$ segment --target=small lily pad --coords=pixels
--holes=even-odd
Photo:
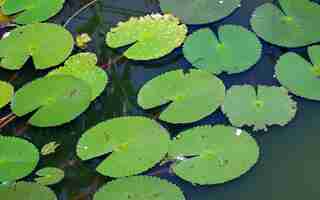
[[[268,126],[275,125],[279,125],[284,126],[293,119],[295,115],[297,110],[297,106],[295,101],[289,96],[288,92],[285,88],[281,87],[269,86],[263,86],[261,85],[257,86],[257,89],[250,85],[244,85],[240,86],[234,86],[229,89],[226,96],[225,101],[222,107],[223,112],[227,115],[232,125],[239,127],[246,125],[250,126],[254,126],[254,131],[260,130],[262,129],[266,131]]]
[[[190,0],[160,0],[160,7],[164,13],[172,13],[178,17],[181,18],[184,23],[189,24],[203,24],[211,22],[214,22],[226,17],[235,11],[240,6],[241,0],[196,0],[198,1]]]
[[[280,83],[285,87],[291,92],[296,95],[309,99],[314,100],[320,100],[320,93],[316,88],[320,88],[320,45],[316,45],[308,48],[308,53],[310,57],[312,63],[311,63],[298,54],[291,52],[285,54],[280,57],[277,63],[276,68],[276,76]]]
[[[156,59],[164,56],[168,54],[183,43],[187,33],[187,27],[183,24],[180,23],[179,19],[173,16],[168,14],[164,15],[158,14],[154,14],[141,17],[131,17],[128,21],[124,22],[119,22],[117,27],[111,29],[107,34],[106,38],[106,42],[110,48],[117,48],[122,47],[128,45],[132,45],[123,53],[127,58],[135,60],[145,60]]]
[[[184,73],[183,70],[177,70],[165,73],[151,80],[144,85],[139,92],[138,97],[138,103],[143,109],[148,109],[170,103],[166,109],[160,114],[159,119],[173,123],[188,123],[202,119],[215,111],[223,102],[225,94],[225,87],[222,81],[215,76],[207,72],[193,69],[191,69],[188,73]]]
[[[299,47],[309,45],[320,41],[320,26],[315,26],[318,22],[320,15],[320,7],[318,3],[308,0],[279,0],[280,8],[271,3],[266,3],[257,8],[254,12],[251,19],[251,24],[253,29],[258,35],[260,37],[270,43],[281,46],[293,48],[294,47]]]
[[[0,196],[5,198],[3,199],[7,200],[57,200],[57,198],[54,192],[49,188],[36,183],[26,182],[18,182],[18,183],[10,185],[0,186]]]
[[[167,181],[156,177],[144,176],[135,176],[133,177],[123,178],[112,181],[101,187],[98,191],[94,196],[93,200],[107,200],[105,199],[112,200],[186,200],[181,190],[175,185]]]
[[[1,108],[7,105],[11,100],[14,94],[14,87],[9,83],[2,81],[0,81],[0,108]]]
[[[70,75],[75,77],[84,81],[91,86],[92,96],[91,100],[93,100],[99,96],[103,91],[105,89],[106,85],[108,82],[108,77],[105,71],[96,65],[97,63],[97,58],[95,54],[91,53],[80,53],[70,57],[65,63],[65,65],[50,72],[48,75]]]
[[[24,177],[28,175],[33,171],[37,164],[39,160],[39,153],[37,149],[34,145],[23,139],[15,137],[10,137],[0,136],[0,182],[9,182],[17,180]],[[5,199],[10,199],[9,197]]]
[[[48,167],[40,169],[36,173],[36,175],[41,176],[39,177],[34,179],[37,183],[45,186],[48,185],[52,185],[57,183],[61,181],[64,177],[64,171],[58,168],[52,167]]]
[[[230,73],[229,74],[242,72],[248,69],[256,63],[261,57],[262,46],[255,34],[241,26],[231,25],[225,25],[219,28],[217,37],[209,28],[201,29],[195,32],[188,37],[183,47],[183,52],[186,59],[195,67],[217,74],[224,72]]]
[[[121,177],[133,175],[146,171],[160,161],[165,155],[167,153],[170,140],[168,132],[158,123],[150,119],[143,117],[119,117],[100,123],[94,127],[85,132],[80,139],[77,146],[77,155],[83,160],[87,160],[111,153],[104,161],[98,165],[97,170],[101,174],[112,177]]]
[[[32,23],[45,21],[51,17],[57,14],[63,7],[64,1],[66,0],[52,0],[48,1],[38,0],[9,0],[5,1],[1,8],[5,15],[15,15],[15,22],[21,24],[30,24]]]
[[[173,141],[169,149],[169,154],[170,158],[179,158],[172,168],[175,174],[176,174],[183,179],[195,184],[205,185],[212,184],[218,184],[233,180],[245,173],[255,165],[259,157],[259,148],[256,142],[248,133],[243,130],[231,127],[219,125],[214,126],[205,126],[193,128],[185,131],[178,135]]]
[[[62,75],[52,75],[37,79],[27,84],[16,92],[11,104],[12,111],[18,116],[22,116],[37,110],[29,120],[29,123],[34,126],[43,127],[57,126],[69,122],[74,119],[88,108],[92,96],[90,86],[85,82],[72,76]]]
[[[46,144],[42,147],[40,152],[42,156],[43,155],[44,156],[55,153],[57,148],[61,145],[59,144],[54,141],[53,141],[51,142],[50,142]]]
[[[49,23],[37,23],[19,27],[11,31],[9,36],[4,38],[0,40],[0,60],[1,58],[0,66],[6,69],[13,70],[21,69],[30,56],[34,63],[36,69],[45,69],[59,64],[65,60],[69,55],[72,51],[74,42],[71,33],[62,27],[58,25]]]

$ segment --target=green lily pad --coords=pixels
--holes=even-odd
[[[252,66],[257,63],[261,56],[262,46],[255,34],[241,26],[231,25],[225,25],[219,28],[217,37],[209,28],[201,29],[195,32],[188,37],[183,47],[183,52],[186,59],[195,67],[217,74],[224,72],[230,73],[229,74],[242,72],[248,69]]]
[[[201,119],[209,115],[219,108],[223,102],[225,94],[225,87],[222,81],[215,76],[207,72],[193,69],[191,69],[188,73],[184,73],[183,70],[177,70],[165,73],[151,80],[144,85],[139,92],[138,97],[138,103],[143,109],[148,109],[170,103],[166,109],[160,114],[159,119],[173,123],[190,123]]]
[[[2,81],[0,81],[0,108],[1,108],[7,105],[11,100],[14,94],[14,87],[9,83]]]
[[[19,27],[13,30],[8,37],[0,40],[0,66],[6,69],[13,70],[21,69],[30,56],[34,63],[36,69],[45,69],[59,64],[65,60],[69,55],[72,51],[74,42],[71,34],[67,30],[60,26],[55,24],[45,23],[38,23]]]
[[[311,63],[301,56],[295,53],[291,52],[285,54],[280,57],[277,63],[276,67],[276,71],[275,73],[277,78],[281,84],[294,94],[308,99],[315,100],[320,100],[320,92],[318,92],[316,88],[320,87],[320,46],[313,46],[308,48],[308,52],[312,63]]]
[[[18,182],[18,183],[11,185],[4,185],[0,186],[0,196],[5,198],[7,200],[57,200],[55,193],[50,189],[49,188],[36,183],[26,182]]]
[[[85,132],[80,139],[77,146],[77,155],[83,160],[87,160],[111,153],[103,162],[98,165],[97,170],[101,174],[112,177],[121,177],[133,175],[146,171],[160,161],[165,155],[167,153],[170,140],[168,132],[160,125],[153,120],[143,117],[119,117],[100,123],[94,127]]]
[[[57,14],[63,7],[64,1],[66,0],[52,0],[48,1],[36,0],[6,0],[2,6],[2,10],[4,14],[9,15],[15,15],[15,19],[14,21],[19,24],[30,24],[32,23],[44,21]]]
[[[252,85],[244,85],[240,86],[234,86],[229,89],[226,96],[225,101],[222,107],[223,111],[229,119],[232,125],[239,127],[246,125],[250,126],[254,126],[254,131],[260,130],[262,129],[266,131],[268,126],[275,125],[279,125],[284,126],[293,119],[295,115],[297,110],[297,106],[295,101],[291,99],[286,89],[282,87],[269,86],[265,86],[259,85],[256,90]]]
[[[170,145],[169,156],[177,160],[172,167],[174,173],[183,179],[194,184],[206,185],[211,184],[218,184],[233,180],[244,174],[255,165],[259,157],[259,148],[255,140],[246,132],[240,129],[220,125],[212,126],[208,126],[198,127],[187,130],[177,136]]]
[[[105,199],[112,200],[186,200],[181,190],[175,185],[166,181],[156,177],[144,176],[135,176],[133,177],[123,178],[112,181],[102,186],[94,196],[93,200],[107,200]]]
[[[37,164],[39,160],[39,153],[37,149],[34,145],[23,139],[15,137],[10,137],[0,136],[0,182],[9,182],[17,180],[24,177],[28,175],[33,171]],[[8,199],[10,198],[5,198]]]
[[[164,56],[168,54],[183,43],[187,33],[187,27],[179,22],[179,19],[173,16],[168,14],[164,15],[158,14],[153,14],[142,17],[131,17],[128,21],[124,22],[119,22],[117,27],[113,28],[107,33],[106,40],[107,45],[112,48],[117,48],[122,47],[128,45],[132,45],[123,53],[127,58],[135,60],[145,60],[156,59]]]
[[[89,85],[90,85],[92,93],[92,97],[91,100],[93,100],[99,96],[102,93],[106,86],[108,82],[108,77],[105,71],[96,65],[97,63],[97,58],[95,54],[91,53],[80,53],[70,57],[65,63],[65,65],[50,72],[48,75],[70,75],[75,77],[84,81]]]
[[[206,24],[204,23],[214,22],[226,17],[236,10],[240,6],[241,0],[196,0],[198,1],[190,0],[160,0],[160,7],[164,13],[172,13],[176,16],[182,19],[183,22],[187,24]]]
[[[90,86],[83,81],[74,77],[65,75],[52,75],[37,79],[27,84],[16,92],[11,104],[12,111],[18,116],[22,116],[37,110],[29,120],[29,123],[34,126],[43,127],[57,126],[69,122],[74,119],[88,108],[92,96]]]
[[[279,8],[275,5],[270,3],[266,3],[256,9],[253,14],[251,20],[251,25],[253,29],[258,35],[260,37],[266,41],[273,44],[286,47],[299,47],[309,45],[320,41],[320,26],[315,26],[318,22],[320,15],[320,7],[318,3],[307,0],[279,0],[280,7]]]
[[[57,183],[61,181],[64,177],[64,171],[58,168],[52,167],[47,167],[41,169],[36,172],[36,175],[41,176],[39,177],[34,179],[38,184],[45,185],[52,185]]]

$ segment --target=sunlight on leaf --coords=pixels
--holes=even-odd
[[[14,90],[13,86],[9,83],[2,81],[0,81],[0,108],[1,108],[7,105],[11,100],[14,94]]]
[[[50,142],[44,145],[41,149],[41,155],[45,156],[51,154],[55,153],[57,148],[61,145],[59,144],[54,141],[53,141],[51,142]]]

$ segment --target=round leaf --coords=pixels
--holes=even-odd
[[[183,70],[179,70],[168,72],[153,79],[144,85],[139,92],[138,97],[138,104],[145,109],[148,109],[169,103],[168,107],[162,112],[159,118],[164,121],[175,123],[188,123],[199,120],[207,116],[216,110],[223,102],[225,94],[225,87],[222,81],[212,74],[203,71],[191,69],[188,73],[184,73]]]
[[[64,171],[58,168],[52,167],[47,167],[41,169],[36,172],[36,175],[41,176],[39,177],[34,179],[38,184],[45,185],[50,185],[55,184],[61,181],[64,177]]]
[[[254,31],[262,38],[268,42],[281,46],[288,47],[299,47],[308,45],[320,41],[320,26],[315,26],[318,22],[320,15],[320,6],[315,2],[308,0],[279,0],[280,7],[278,8],[276,5],[269,3],[264,4],[256,9],[252,16],[251,20],[251,24]]]
[[[160,6],[163,12],[168,13],[172,13],[182,19],[183,22],[187,24],[202,24],[217,21],[230,15],[236,8],[240,7],[241,0],[196,0],[198,1],[190,0],[160,0]]]
[[[4,14],[9,15],[14,15],[15,13],[15,22],[21,24],[30,24],[32,23],[44,21],[48,19],[56,14],[62,9],[64,2],[64,0],[52,0],[48,1],[36,0],[6,0],[2,6],[2,10]]]
[[[7,200],[57,200],[55,193],[50,189],[47,187],[43,186],[39,184],[26,182],[18,182],[18,183],[11,185],[0,186],[0,196]]]
[[[98,191],[94,196],[93,200],[107,200],[105,199],[112,200],[185,200],[184,196],[180,189],[175,185],[164,180],[160,179],[156,177],[144,176],[136,176],[134,177],[124,178],[112,181],[101,187]]]
[[[247,70],[257,62],[261,56],[262,46],[255,34],[240,26],[232,25],[226,25],[219,28],[217,36],[208,28],[198,30],[188,37],[183,47],[183,52],[186,59],[196,67],[217,74],[224,72],[231,74],[234,73],[238,73]]]
[[[12,97],[13,97],[14,93],[14,87],[9,83],[2,81],[0,81],[0,108],[4,107],[6,105],[10,102]]]
[[[288,94],[287,90],[281,87],[267,86],[258,86],[256,90],[252,85],[245,85],[241,86],[234,86],[229,89],[226,96],[225,101],[222,107],[223,112],[226,114],[230,121],[234,126],[241,127],[245,125],[254,126],[254,131],[263,129],[267,131],[267,126],[274,125],[279,125],[283,126],[285,125],[294,118],[297,109],[296,102],[292,100]]]
[[[107,33],[106,42],[111,48],[115,48],[122,47],[128,45],[132,45],[123,53],[127,58],[135,60],[146,60],[155,59],[159,58],[168,54],[177,47],[182,44],[186,36],[187,31],[187,27],[179,22],[177,18],[171,15],[166,14],[166,15],[155,14],[142,17],[132,17],[126,22],[122,22],[118,23],[117,27],[111,29],[111,31]]]
[[[27,84],[16,92],[11,104],[11,109],[17,116],[21,116],[37,110],[33,115],[29,121],[29,123],[35,126],[42,127],[57,126],[68,122],[74,119],[87,109],[90,103],[91,97],[91,90],[88,84],[81,80],[68,75],[56,75],[52,76],[46,76],[46,77],[37,79]]]
[[[288,90],[296,95],[313,100],[320,100],[320,93],[315,89],[320,87],[320,46],[314,46],[308,48],[309,55],[312,63],[310,63],[298,54],[289,52],[281,56],[278,61],[276,67],[276,76],[279,81],[284,87],[288,88]]]
[[[25,140],[15,137],[8,137],[0,136],[0,182],[9,182],[17,180],[26,176],[30,174],[36,166],[39,160],[39,153],[36,147],[32,144]]]
[[[16,70],[21,68],[31,55],[35,66],[38,69],[43,69],[51,67],[59,64],[67,58],[71,52],[74,44],[72,35],[67,30],[60,26],[55,24],[45,23],[38,23],[19,27],[11,31],[10,35],[1,40],[0,41],[0,60],[1,58],[0,66],[7,69],[12,70]]]
[[[162,159],[167,152],[170,139],[168,133],[164,128],[154,121],[150,119],[142,117],[123,117],[119,118],[115,118],[101,123],[85,132],[80,139],[77,146],[77,155],[83,160],[87,160],[98,157],[105,154],[111,153],[97,168],[98,172],[104,175],[114,177],[120,177],[134,175],[143,172],[152,167]]]
[[[96,65],[97,63],[97,58],[95,54],[91,53],[80,53],[70,57],[65,63],[65,65],[50,72],[48,75],[70,75],[75,77],[84,81],[89,85],[90,85],[92,93],[92,97],[91,100],[93,100],[99,96],[103,91],[105,89],[106,85],[108,82],[108,77],[105,71]]]
[[[231,127],[219,125],[211,127],[209,126],[198,127],[187,130],[175,138],[170,146],[169,156],[178,160],[178,162],[173,165],[172,170],[181,178],[195,184],[205,185],[212,184],[220,184],[235,179],[248,171],[257,161],[259,157],[259,148],[255,140],[245,131]]]

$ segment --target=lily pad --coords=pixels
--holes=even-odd
[[[14,87],[9,83],[2,81],[0,81],[0,108],[4,107],[6,105],[10,102],[12,97],[13,97],[14,93]]]
[[[0,182],[9,182],[17,180],[24,177],[28,175],[33,171],[37,164],[39,160],[39,153],[37,149],[34,145],[30,143],[26,140],[15,137],[10,137],[0,136]],[[5,199],[10,199],[9,197]]]
[[[240,86],[234,86],[229,89],[226,96],[225,101],[222,107],[223,112],[227,115],[232,125],[239,127],[246,125],[250,126],[254,126],[254,131],[260,130],[262,129],[266,131],[268,126],[275,125],[279,125],[284,126],[293,119],[295,115],[297,110],[297,106],[295,101],[291,99],[286,89],[282,87],[269,86],[265,86],[259,85],[256,89],[250,85],[244,85]]]
[[[70,57],[65,63],[65,65],[50,72],[48,75],[70,75],[75,77],[84,81],[89,85],[90,85],[92,93],[92,97],[91,100],[93,100],[99,96],[103,91],[105,89],[106,85],[108,82],[108,77],[105,71],[96,65],[97,63],[97,58],[95,54],[91,53],[80,53]]]
[[[186,200],[181,190],[175,185],[166,181],[156,177],[144,176],[133,176],[135,177],[123,178],[112,181],[101,187],[98,191],[94,196],[93,200],[107,200],[105,199],[112,200]]]
[[[193,128],[185,131],[180,134],[175,138],[170,146],[169,155],[172,158],[176,158],[177,162],[173,164],[172,170],[181,178],[195,184],[205,185],[212,184],[218,184],[233,180],[244,174],[255,165],[259,157],[259,148],[256,142],[248,133],[243,130],[231,127],[219,125],[214,126],[205,126]]]
[[[223,102],[225,95],[225,87],[222,81],[215,76],[207,72],[193,69],[191,69],[188,73],[184,73],[183,70],[177,70],[165,73],[151,80],[144,85],[139,92],[138,97],[138,103],[143,109],[148,109],[170,103],[166,109],[160,114],[159,119],[173,123],[188,123],[199,120],[209,115],[219,108]]]
[[[253,33],[241,26],[233,25],[225,25],[219,28],[217,37],[209,28],[201,29],[195,32],[188,37],[183,47],[183,51],[184,55],[189,62],[193,64],[193,66],[217,74],[224,72],[230,73],[229,74],[242,72],[248,69],[255,64],[261,57],[262,46],[259,40],[254,33]]]
[[[318,20],[320,16],[320,7],[318,3],[308,0],[279,0],[280,8],[271,3],[266,3],[257,8],[254,12],[251,19],[251,23],[253,30],[257,33],[259,37],[270,43],[281,46],[293,48],[294,47],[299,47],[309,45],[320,41],[320,27],[313,25],[318,23]]]
[[[98,165],[97,170],[101,174],[112,177],[121,177],[133,175],[146,171],[160,161],[165,155],[167,153],[170,140],[168,132],[160,125],[154,121],[150,119],[142,117],[119,117],[100,123],[94,127],[85,132],[80,139],[77,146],[77,155],[83,160],[87,160],[111,153],[103,162]]]
[[[36,183],[26,182],[18,182],[18,183],[11,185],[5,185],[0,186],[0,195],[1,197],[5,197],[6,200],[57,200],[55,193],[50,189],[49,188]]]
[[[65,75],[52,75],[37,79],[27,84],[16,92],[11,104],[12,111],[18,116],[22,116],[37,110],[29,120],[29,123],[34,126],[43,127],[57,126],[69,122],[74,119],[88,108],[92,96],[90,86],[83,81],[74,77]]]
[[[308,52],[312,63],[311,63],[301,56],[295,53],[291,52],[285,54],[280,57],[277,63],[276,68],[276,76],[280,83],[285,87],[291,92],[296,95],[309,99],[314,100],[320,100],[320,93],[316,88],[320,88],[320,46],[313,46],[308,48]]]
[[[64,177],[64,171],[58,168],[52,167],[47,167],[41,169],[36,172],[36,175],[41,176],[39,177],[34,179],[38,184],[45,185],[52,185],[57,183],[61,181]]]
[[[173,16],[168,14],[164,15],[158,14],[154,14],[141,17],[131,17],[128,21],[124,22],[119,22],[117,27],[111,29],[107,34],[106,38],[106,42],[110,48],[117,48],[122,47],[128,45],[132,45],[123,53],[127,58],[135,60],[145,60],[156,59],[164,56],[168,54],[183,43],[187,33],[187,27],[183,24],[180,23],[179,19]]]
[[[164,13],[172,13],[178,17],[181,18],[184,23],[189,24],[203,24],[211,22],[214,22],[226,17],[235,11],[239,7],[241,6],[241,0],[196,0],[198,1],[190,0],[160,0],[160,7]]]
[[[14,21],[19,24],[30,24],[32,23],[44,21],[57,14],[63,7],[64,1],[66,0],[52,0],[48,1],[38,0],[6,0],[2,6],[2,10],[4,14],[9,15],[15,15],[15,19]]]
[[[6,69],[12,70],[16,70],[21,68],[28,59],[30,57],[32,57],[36,69],[45,69],[59,64],[65,60],[69,55],[72,51],[74,42],[71,34],[67,30],[60,26],[55,24],[45,23],[37,23],[19,27],[10,32],[10,35],[0,40],[0,60],[1,58],[0,66]]]

